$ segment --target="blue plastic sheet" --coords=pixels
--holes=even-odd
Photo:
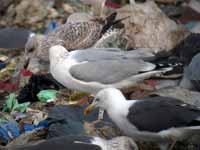
[[[38,125],[26,124],[24,125],[23,130],[26,132],[31,131],[35,129],[48,128],[49,124],[47,121],[41,121]]]
[[[0,124],[0,138],[1,142],[5,143],[6,145],[10,140],[14,139],[20,135],[20,130],[17,124],[18,123],[12,122],[6,122],[8,123],[4,123]]]
[[[57,26],[57,25],[56,21],[51,21],[45,31],[45,34],[47,34],[51,31],[55,29]]]

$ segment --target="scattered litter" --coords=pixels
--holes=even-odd
[[[84,134],[83,117],[83,112],[82,114],[83,109],[82,108],[66,106],[55,106],[51,112],[49,112],[47,120],[49,123],[48,139],[49,138],[65,135],[82,134]]]
[[[51,21],[53,22],[50,22],[47,28],[44,33],[47,34],[51,31],[55,29],[57,27],[57,23],[55,21]]]
[[[3,111],[6,112],[10,112],[14,111],[25,112],[28,107],[30,104],[30,102],[23,103],[19,104],[16,98],[16,95],[13,93],[11,93],[7,98],[6,102],[3,108]]]
[[[37,95],[37,96],[39,100],[40,101],[44,103],[48,102],[53,101],[55,100],[56,96],[58,93],[58,91],[54,90],[44,90],[40,91]]]
[[[200,0],[156,0],[152,1],[136,0],[63,0],[23,0],[19,1],[13,0],[1,0],[0,11],[0,103],[0,149],[16,150],[27,147],[33,148],[39,143],[46,141],[48,148],[49,142],[60,136],[78,135],[102,137],[106,140],[124,135],[108,116],[107,112],[97,109],[90,114],[84,117],[84,110],[93,100],[96,93],[84,93],[77,91],[64,87],[53,78],[49,71],[49,62],[39,59],[38,49],[47,36],[58,29],[64,24],[84,24],[84,22],[93,22],[93,25],[98,24],[99,28],[80,28],[80,32],[75,32],[76,26],[71,30],[66,31],[68,35],[63,34],[59,41],[57,33],[53,35],[53,41],[56,45],[65,43],[65,40],[69,35],[72,40],[81,37],[83,33],[88,34],[86,29],[93,29],[89,35],[92,35],[91,41],[81,39],[73,44],[75,47],[79,47],[83,54],[76,53],[76,48],[68,48],[64,45],[65,49],[70,50],[70,58],[73,64],[76,57],[84,60],[87,56],[89,60],[74,67],[77,68],[81,65],[85,65],[89,62],[94,63],[98,62],[100,67],[106,70],[101,61],[97,61],[95,56],[99,53],[101,58],[105,56],[106,62],[117,58],[105,55],[105,48],[111,48],[108,52],[117,51],[116,55],[121,57],[123,53],[119,52],[124,50],[127,55],[123,55],[121,59],[125,60],[133,56],[149,62],[155,64],[155,71],[160,70],[153,76],[142,79],[134,85],[121,90],[127,99],[142,99],[146,97],[162,96],[180,99],[184,102],[200,107],[199,92],[186,89],[180,88],[186,66],[191,63],[192,58],[200,51]],[[112,19],[104,20],[113,13],[117,13],[116,19],[127,18],[120,23],[120,30],[117,23],[104,34],[97,38],[94,32],[102,33],[101,27],[108,29],[104,24],[109,24]],[[189,150],[187,149],[198,150],[199,137],[196,142],[192,141],[177,142],[174,149]],[[146,150],[158,148],[153,143],[137,141],[139,149]],[[89,75],[87,84],[93,85],[89,88],[84,84],[83,89],[89,89],[96,84],[101,88],[102,85],[89,79],[95,69],[91,70],[89,66],[88,71]],[[118,71],[123,71],[109,63],[115,72],[109,77],[110,82],[116,78]],[[120,140],[120,145],[133,149],[136,148],[122,144],[133,143],[125,137]],[[90,49],[97,48],[101,48],[88,54],[83,45],[90,45]],[[80,77],[84,76],[84,70],[77,73]],[[164,67],[168,67],[166,73],[161,73]],[[138,72],[142,74],[148,74],[149,70]],[[112,143],[115,145],[111,149],[115,150],[116,143]],[[69,76],[62,74],[65,79]],[[91,45],[92,39],[96,41]],[[47,60],[49,55],[44,55]],[[73,72],[74,68],[68,70]],[[52,39],[50,38],[50,44],[52,43]],[[75,80],[79,82],[80,78]],[[62,55],[61,59],[66,56]],[[124,82],[125,88],[127,83]],[[124,150],[119,148],[117,145],[117,149]],[[85,80],[81,79],[81,83]]]
[[[44,74],[38,75],[33,74],[29,80],[28,84],[25,85],[21,90],[17,98],[19,103],[27,102],[34,102],[39,101],[37,94],[42,90],[49,89],[53,89],[58,90],[60,86],[61,85],[57,83],[50,74]]]
[[[20,131],[18,126],[16,122],[8,122],[4,123],[0,123],[0,143],[3,144],[7,144],[7,143],[15,138],[16,138],[20,135]]]
[[[48,124],[49,125],[47,121],[42,121],[44,122],[41,122],[37,125],[24,124],[23,129],[24,132],[27,132],[32,131],[36,129],[48,128]]]

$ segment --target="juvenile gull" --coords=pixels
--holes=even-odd
[[[50,139],[35,145],[23,146],[16,147],[12,148],[8,148],[8,150],[46,150],[44,149],[53,150],[57,149],[60,150],[138,150],[138,148],[136,144],[131,138],[122,136],[123,137],[117,137],[110,140],[106,140],[102,138],[98,137],[86,136],[82,136],[76,135],[78,136],[74,136],[70,135],[72,136],[66,136],[55,138]]]
[[[136,85],[138,82],[157,74],[159,74],[167,70],[161,70],[159,71],[153,70],[155,67],[155,65],[151,63],[143,61],[142,59],[137,59],[132,51],[128,52],[118,51],[110,49],[99,51],[98,49],[78,50],[69,52],[63,47],[58,45],[50,48],[50,72],[55,79],[60,83],[66,87],[73,90],[78,90],[84,92],[91,93],[95,93],[104,88],[111,87],[119,88],[120,89]]]
[[[126,100],[122,93],[118,89],[112,88],[108,88],[102,90],[98,92],[92,104],[85,110],[85,114],[89,113],[93,109],[96,107],[106,110],[109,116],[116,125],[127,135],[131,137],[136,140],[149,141],[156,142],[164,149],[171,142],[175,143],[176,141],[185,139],[195,134],[200,134],[200,109],[194,106],[185,103],[176,99],[165,97],[152,97],[148,99],[138,100]]]
[[[38,58],[43,61],[49,61],[48,54],[49,48],[56,45],[61,45],[65,47],[69,51],[77,49],[83,49],[91,47],[106,33],[112,29],[116,28],[119,29],[123,28],[123,24],[121,22],[121,20],[126,19],[124,18],[117,20],[115,19],[117,14],[116,12],[111,14],[111,15],[104,19],[98,18],[93,19],[89,21],[84,22],[66,23],[58,27],[54,30],[48,33],[48,34],[40,43],[39,41],[39,45],[34,54]],[[36,39],[32,38],[27,45],[26,52],[27,54],[33,48],[29,45],[34,45],[35,40]]]

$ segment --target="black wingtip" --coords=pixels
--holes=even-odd
[[[116,20],[117,12],[115,12],[113,13],[107,17],[106,16],[105,23],[105,24],[102,30],[102,34],[103,34],[112,27],[117,28],[124,28],[124,24],[121,22],[124,20],[130,17],[131,16],[126,17]]]
[[[107,17],[105,18],[107,19],[105,19],[108,24],[110,21],[110,23],[115,21],[117,14],[117,12],[115,12],[113,13]]]

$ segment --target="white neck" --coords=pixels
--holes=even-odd
[[[109,100],[109,104],[107,105],[106,110],[109,114],[116,114],[123,115],[127,114],[127,108],[129,107],[129,103],[125,98],[123,95],[113,95],[111,99]]]

